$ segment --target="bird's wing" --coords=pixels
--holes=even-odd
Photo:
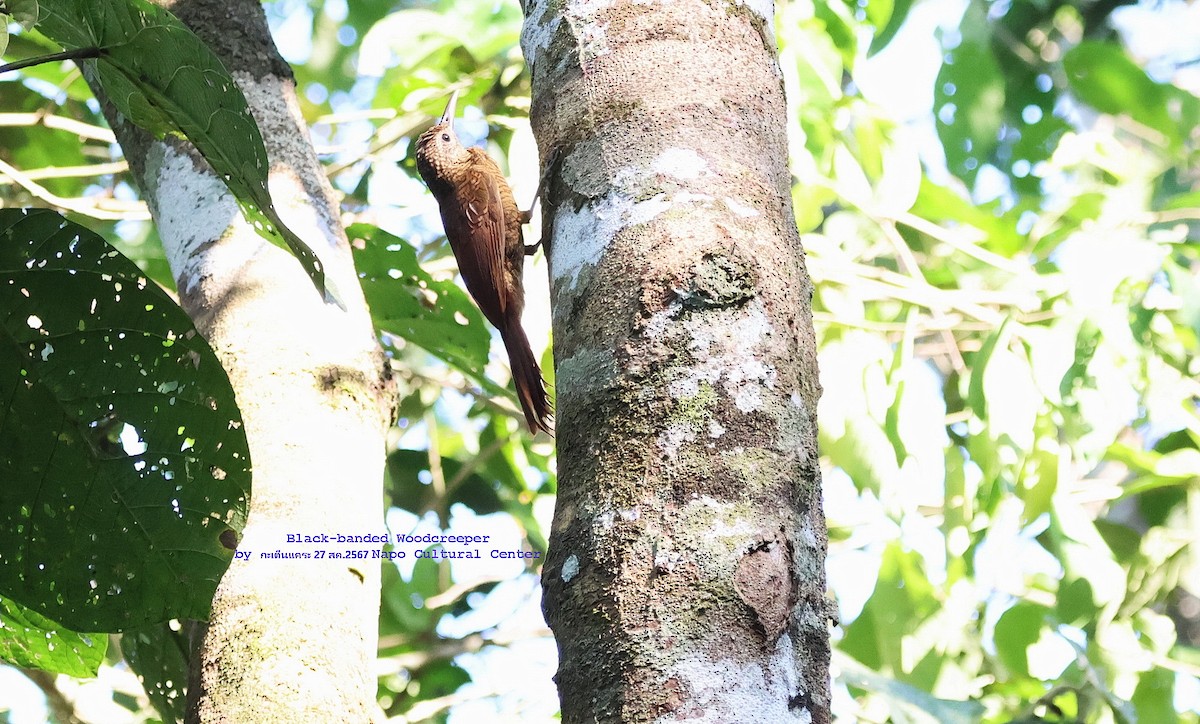
[[[465,181],[456,185],[455,193],[457,202],[450,214],[443,213],[443,221],[462,275],[470,292],[491,322],[498,327],[504,318],[508,303],[507,285],[504,268],[505,233],[504,210],[498,182],[500,170],[480,149],[472,149],[472,172],[465,175]],[[491,309],[499,316],[491,320]]]

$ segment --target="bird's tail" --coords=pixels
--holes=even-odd
[[[520,403],[531,432],[536,434],[540,429],[552,434],[550,423],[552,409],[539,366],[520,321],[518,319],[509,321],[500,332],[508,353],[514,382]]]

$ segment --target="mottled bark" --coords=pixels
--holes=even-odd
[[[810,304],[812,290],[790,202],[783,81],[777,64],[771,2],[535,0],[527,4],[522,46],[533,71],[532,123],[544,157],[559,152],[547,200],[557,383],[558,501],[543,582],[545,611],[560,649],[559,687],[564,722],[829,722],[829,645],[824,563],[827,542],[817,460],[815,417],[819,392]]]
[[[254,477],[250,518],[239,550],[251,559],[235,561],[218,588],[210,621],[194,661],[189,694],[189,722],[367,722],[376,716],[374,673],[380,581],[378,562],[335,560],[271,560],[258,554],[286,548],[287,533],[379,533],[383,526],[382,468],[393,390],[358,284],[334,197],[318,163],[298,109],[290,71],[275,49],[257,0],[158,0],[197,32],[221,58],[243,90],[263,134],[272,166],[270,191],[283,218],[319,255],[346,308],[324,303],[294,257],[263,239],[246,223],[224,185],[185,142],[157,142],[109,112],[109,118],[153,214],[179,287],[181,303],[221,358],[236,391],[250,444]]]

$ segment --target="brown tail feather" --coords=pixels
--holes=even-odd
[[[525,332],[518,319],[512,320],[500,331],[508,353],[514,382],[520,403],[531,432],[535,434],[540,430],[553,434],[549,422],[552,414],[552,410],[540,369]]]

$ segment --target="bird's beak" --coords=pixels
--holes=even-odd
[[[447,106],[439,121],[439,125],[444,124],[452,123],[455,116],[456,104],[459,91],[455,90],[451,95]]]

